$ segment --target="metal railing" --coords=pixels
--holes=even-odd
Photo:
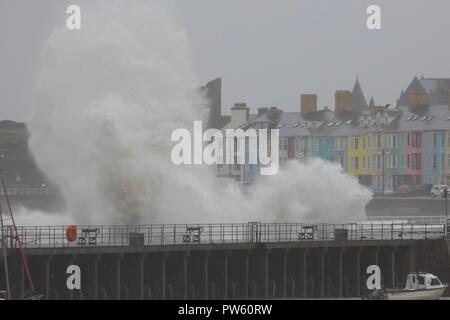
[[[32,197],[48,197],[52,195],[52,194],[49,188],[43,187],[45,188],[37,188],[30,187],[26,188],[7,188],[6,191],[8,196]],[[5,194],[4,190],[0,190],[0,196],[4,196]]]
[[[446,218],[443,214],[439,216],[375,216],[367,217],[368,221],[375,222],[390,222],[394,221],[398,223],[402,223],[403,222],[407,223],[422,224],[440,224],[444,225],[445,223]]]
[[[24,248],[111,247],[116,246],[152,246],[194,244],[250,243],[296,242],[305,241],[385,240],[418,239],[435,239],[444,237],[445,229],[443,224],[390,223],[384,221],[348,224],[311,224],[289,223],[252,223],[230,224],[180,225],[151,225],[129,226],[76,226],[76,236],[69,237],[66,226],[30,227],[18,227],[18,232]],[[4,232],[6,239],[7,246],[13,248],[18,247],[18,242],[11,227],[6,225]]]

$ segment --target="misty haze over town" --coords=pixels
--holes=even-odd
[[[400,300],[440,299],[446,296],[450,262],[448,235],[448,187],[450,183],[450,46],[445,40],[450,26],[448,1],[386,1],[277,1],[267,0],[112,1],[0,0],[0,100],[0,212],[1,230],[0,299],[103,299],[188,300],[349,298]],[[192,309],[186,304],[177,314],[212,313],[212,309]],[[238,311],[251,314],[263,307]],[[97,270],[109,270],[105,276]]]

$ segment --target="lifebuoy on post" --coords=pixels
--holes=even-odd
[[[77,237],[77,226],[75,225],[68,225],[67,229],[66,230],[66,237],[69,242],[73,242],[76,241]]]

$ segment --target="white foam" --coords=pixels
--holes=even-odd
[[[243,193],[235,183],[216,178],[214,168],[204,166],[196,167],[175,167],[170,160],[170,133],[180,127],[190,128],[194,120],[205,119],[203,98],[193,93],[199,84],[190,57],[189,39],[183,29],[176,24],[171,8],[162,1],[125,2],[121,1],[100,1],[90,5],[84,4],[82,31],[70,31],[62,27],[55,31],[45,46],[39,75],[36,81],[33,114],[30,123],[31,138],[30,145],[39,165],[52,180],[61,186],[72,222],[85,224],[104,223],[166,223],[276,221],[304,221],[343,222],[356,220],[363,216],[365,204],[370,200],[370,193],[359,186],[356,180],[345,175],[338,166],[316,160],[306,166],[294,163],[274,177],[268,177],[257,183],[248,195]],[[35,224],[42,224],[37,215]]]

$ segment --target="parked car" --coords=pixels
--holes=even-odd
[[[379,197],[383,196],[383,188],[379,186],[375,186],[373,185],[368,187],[371,192],[372,192],[374,196]],[[384,195],[388,197],[393,195],[394,191],[388,188],[385,188],[384,193]]]
[[[408,185],[401,185],[393,194],[394,197],[407,197],[414,196],[415,194],[415,188]]]
[[[447,185],[434,185],[431,190],[430,193],[433,198],[440,198],[444,197],[444,190],[449,187],[445,186]]]
[[[415,185],[415,190],[414,194],[418,196],[425,196],[430,195],[431,190],[433,187],[433,185],[431,184],[420,184],[416,186]]]

